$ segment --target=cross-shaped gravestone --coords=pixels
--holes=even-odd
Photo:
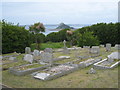
[[[64,40],[63,42],[64,46],[63,50],[64,48],[63,52],[64,54],[68,54],[69,52],[68,48],[66,46],[66,41]]]
[[[63,41],[64,47],[65,49],[66,46],[66,40]]]

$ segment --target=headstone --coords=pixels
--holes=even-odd
[[[15,60],[17,58],[15,57],[9,57],[9,60]]]
[[[99,54],[100,53],[100,49],[99,46],[92,46],[92,48],[90,48],[90,53],[95,54]]]
[[[64,39],[63,43],[64,45],[63,52],[64,54],[68,54],[69,52],[68,48],[66,46],[66,41]]]
[[[40,61],[40,54],[39,50],[34,50],[33,55],[33,59],[38,61],[39,59]]]
[[[120,44],[116,44],[115,47],[119,52],[120,50]]]
[[[53,54],[52,54],[48,52],[45,52],[41,53],[40,57],[41,55],[41,60],[39,60],[47,63],[52,63],[53,58]]]
[[[83,46],[83,48],[90,48],[90,46]]]
[[[24,60],[31,63],[33,62],[33,56],[29,54],[27,54],[24,56]]]
[[[34,50],[33,55],[34,56],[40,56],[40,54],[39,50]]]
[[[111,49],[111,44],[107,43],[109,44],[106,44],[106,51],[108,51],[108,53]]]
[[[30,47],[26,47],[25,50],[26,55],[27,54],[31,54],[31,48]]]
[[[91,74],[95,74],[96,72],[96,70],[92,68],[91,68],[88,73]]]
[[[64,47],[65,49],[66,46],[66,40],[63,41]]]
[[[44,51],[46,52],[53,53],[53,49],[51,48],[46,48]]]
[[[100,45],[100,47],[104,48],[104,45]]]

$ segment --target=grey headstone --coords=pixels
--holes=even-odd
[[[116,44],[115,47],[117,50],[120,50],[120,44]]]
[[[26,55],[27,54],[31,54],[31,48],[30,47],[26,47],[25,50]]]
[[[34,50],[33,55],[34,56],[40,56],[40,54],[39,50]]]
[[[49,63],[52,63],[53,58],[53,54],[52,54],[48,52],[44,52],[42,53],[41,54],[41,61]]]
[[[90,48],[90,53],[95,54],[99,54],[100,50],[99,46],[92,46],[92,48]]]
[[[28,62],[32,63],[33,61],[33,56],[29,54],[26,54],[23,59]]]
[[[46,52],[53,53],[53,49],[51,48],[46,48],[44,51]]]
[[[111,51],[111,44],[107,43],[106,46],[106,51]]]

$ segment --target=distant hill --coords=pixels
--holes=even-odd
[[[55,29],[74,29],[74,28],[67,25],[63,23],[59,23],[61,24]]]

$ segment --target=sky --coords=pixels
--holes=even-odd
[[[112,23],[118,22],[118,1],[120,0],[2,0],[2,3],[0,3],[0,7],[2,7],[2,11],[0,8],[0,10],[2,13],[2,19],[4,19],[15,24],[19,23],[21,25],[29,25],[33,24],[37,22],[41,22],[44,24],[58,24],[62,22],[68,24],[94,24],[103,22],[107,23],[114,22]]]

